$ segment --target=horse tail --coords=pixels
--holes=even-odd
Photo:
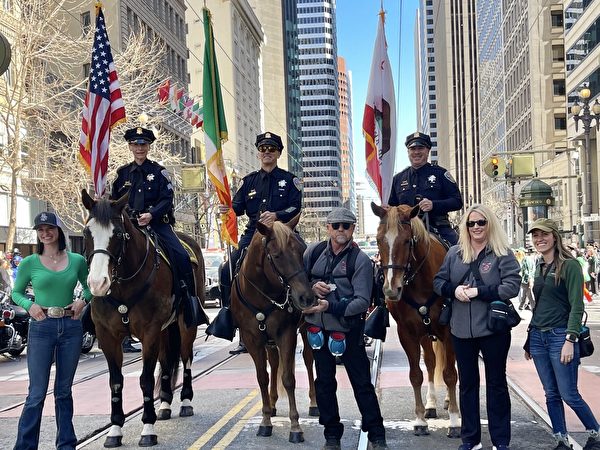
[[[445,344],[441,340],[437,339],[437,340],[433,342],[433,348],[435,356],[436,366],[435,364],[434,381],[434,385],[444,385],[443,372],[446,366],[446,359]]]
[[[160,372],[155,385],[155,392],[159,394],[161,386],[161,381],[164,375],[169,375],[171,382],[171,389],[174,390],[178,378],[179,370],[179,362],[181,346],[181,337],[179,327],[177,322],[174,322],[167,327],[168,338],[160,352],[164,352],[163,356],[166,366],[160,365]]]

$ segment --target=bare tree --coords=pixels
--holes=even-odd
[[[81,126],[81,113],[87,87],[87,74],[83,75],[83,65],[90,62],[93,33],[78,37],[65,37],[68,17],[65,1],[14,0],[13,18],[0,11],[0,21],[10,20],[14,36],[12,50],[14,57],[11,65],[10,82],[2,93],[4,105],[0,106],[0,125],[6,129],[8,139],[0,158],[0,166],[10,174],[10,209],[7,248],[12,247],[16,229],[16,207],[20,181],[24,194],[47,202],[56,210],[69,228],[75,231],[81,230],[84,214],[80,199],[81,189],[89,187],[91,179],[79,161],[79,138]],[[148,119],[144,126],[157,127],[166,121],[183,120],[173,117],[173,112],[158,102],[157,87],[166,76],[157,61],[162,61],[164,48],[156,38],[151,39],[142,31],[136,35],[131,35],[124,50],[120,53],[112,50],[129,122],[114,129],[111,137],[109,173],[115,173],[117,167],[131,160],[131,155],[122,137],[125,128],[140,125],[137,118],[143,113]],[[166,132],[159,132],[160,138],[152,147],[152,158],[169,167],[182,165],[181,157],[172,152],[173,138]]]

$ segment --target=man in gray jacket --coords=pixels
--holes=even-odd
[[[365,313],[370,306],[373,281],[373,268],[370,258],[360,250],[352,238],[356,220],[355,214],[345,208],[334,208],[327,218],[327,231],[329,239],[319,256],[312,254],[323,246],[318,243],[310,245],[304,255],[304,262],[319,304],[305,311],[305,319],[317,338],[311,340],[316,367],[317,376],[315,385],[320,417],[319,422],[324,426],[325,450],[339,449],[344,428],[340,420],[336,391],[336,361],[332,352],[341,356],[353,388],[362,419],[362,430],[368,432],[368,437],[374,449],[386,448],[385,431],[377,397],[370,379],[370,364],[364,347],[363,334]]]

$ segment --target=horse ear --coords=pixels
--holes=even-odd
[[[383,218],[387,213],[387,209],[374,203],[375,202],[371,202],[371,208],[374,214],[380,218]]]
[[[95,200],[91,198],[86,189],[82,189],[82,201],[85,208],[89,211],[91,211],[95,203]]]
[[[417,206],[413,207],[410,213],[410,217],[411,219],[415,217],[419,214],[420,210],[420,208],[417,204]]]
[[[258,230],[261,235],[266,236],[272,231],[272,227],[268,227],[268,226],[258,221],[256,225],[256,229]]]
[[[120,211],[123,210],[128,203],[129,195],[129,191],[122,196],[122,197],[117,200],[115,204],[116,208]]]
[[[293,230],[294,230],[298,223],[300,219],[301,214],[300,213],[298,214],[285,224],[287,226]]]

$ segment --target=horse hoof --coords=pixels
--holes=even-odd
[[[268,437],[272,435],[272,431],[273,427],[271,426],[266,426],[260,425],[256,435],[259,436],[264,437]]]
[[[430,434],[427,425],[415,425],[414,428],[414,435],[417,436],[425,436]]]
[[[157,435],[142,435],[140,439],[138,445],[138,446],[143,447],[148,447],[157,445]]]
[[[449,406],[449,400],[445,400],[444,403],[444,409],[447,410],[448,410]]]
[[[310,406],[309,409],[309,416],[312,417],[319,417],[320,413],[318,406]]]
[[[461,427],[450,427],[448,428],[447,437],[450,438],[460,438],[461,436]]]
[[[171,410],[169,409],[160,409],[158,412],[157,416],[157,420],[169,420],[171,417]]]
[[[104,447],[107,448],[113,448],[120,447],[122,444],[122,436],[108,436],[105,441],[104,443]]]
[[[277,409],[276,408],[272,408],[271,417],[276,417],[277,411]]]
[[[289,442],[292,443],[299,443],[304,442],[304,438],[303,433],[302,431],[298,431],[294,432],[290,432],[289,435]]]
[[[191,406],[181,406],[179,416],[182,417],[189,417],[194,415],[193,407]]]
[[[435,408],[427,408],[425,411],[425,415],[423,416],[427,419],[432,418],[437,418],[437,413]]]

